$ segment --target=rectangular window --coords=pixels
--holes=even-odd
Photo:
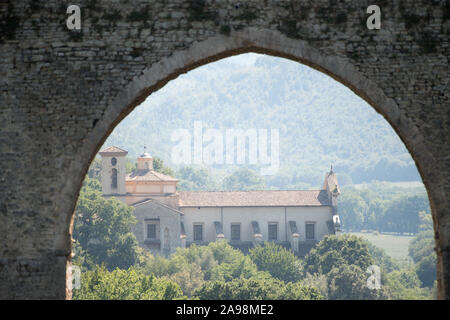
[[[305,234],[306,240],[315,240],[315,224],[313,223],[306,223],[305,226]]]
[[[150,223],[148,224],[147,225],[147,238],[150,239],[156,239],[156,224],[154,223]]]
[[[269,241],[273,240],[277,240],[278,236],[277,238],[278,224],[276,223],[269,223],[268,226],[268,239]]]
[[[240,240],[241,231],[240,224],[231,224],[231,240]]]
[[[193,235],[194,241],[202,241],[203,239],[203,225],[199,224],[194,224],[193,229]]]

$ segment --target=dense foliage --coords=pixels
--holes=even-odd
[[[383,250],[375,247],[366,240],[354,235],[345,234],[339,236],[331,235],[326,237],[305,257],[303,270],[304,274],[303,283],[318,289],[322,296],[328,299],[350,299],[354,300],[365,299],[431,299],[435,294],[429,289],[424,287],[415,268],[410,266],[401,266],[386,255]],[[379,289],[372,289],[367,285],[368,277],[373,273],[368,273],[370,265],[380,267]]]
[[[258,246],[255,248],[250,250],[249,255],[252,261],[255,263],[259,270],[266,271],[276,278],[286,282],[293,282],[301,280],[301,270],[300,266],[301,264],[298,258],[291,252],[280,246],[266,241],[263,246]]]
[[[416,234],[419,230],[420,223],[420,212],[425,211],[429,213],[430,211],[428,198],[423,187],[411,188],[402,188],[390,186],[385,183],[372,183],[359,188],[351,187],[346,187],[342,188],[339,200],[339,213],[341,217],[342,227],[346,230],[358,231],[364,229],[378,230],[380,232],[388,232]]]
[[[301,285],[300,283],[287,283],[273,278],[259,279],[241,279],[230,281],[231,282],[217,281],[210,281],[206,282],[196,291],[195,295],[201,300],[318,300],[323,299],[317,289],[310,287]]]
[[[75,213],[73,236],[75,242],[75,261],[81,264],[85,267],[92,267],[103,263],[109,271],[117,268],[126,269],[133,265],[137,262],[138,253],[139,249],[137,241],[134,235],[131,231],[131,227],[137,221],[132,212],[132,208],[113,198],[107,199],[102,196],[98,180],[86,178],[81,190]]]
[[[126,270],[116,269],[112,271],[108,271],[104,266],[98,266],[93,270],[83,272],[81,280],[81,289],[74,291],[73,298],[77,300],[171,300],[184,297],[179,285],[174,282],[167,279],[157,278],[152,275],[146,275],[137,269],[132,267]]]
[[[345,234],[338,237],[331,235],[325,236],[323,240],[314,248],[308,254],[305,259],[304,273],[315,273],[328,274],[332,269],[345,264],[357,266],[364,270],[375,262],[372,256],[371,256],[368,242],[359,237],[353,235]]]
[[[258,271],[256,266],[249,257],[244,255],[241,251],[234,249],[224,241],[211,243],[207,246],[199,246],[193,245],[185,249],[178,248],[177,251],[167,258],[159,256],[154,257],[148,260],[143,268],[147,274],[154,274],[159,277],[167,277],[179,283],[184,293],[191,297],[196,289],[203,285],[205,281],[224,281],[226,282],[241,278],[264,277],[269,276]]]
[[[413,268],[405,268],[400,270],[396,270],[388,274],[387,273],[385,284],[388,290],[391,299],[398,300],[406,300],[429,299],[436,295],[435,293],[423,287],[421,282]]]
[[[327,276],[328,280],[328,299],[337,300],[373,300],[388,299],[389,297],[384,286],[378,289],[370,289],[367,284],[368,275],[366,270],[354,264],[347,264],[343,263],[331,269]]]
[[[436,261],[437,259],[435,251],[435,242],[433,229],[431,215],[421,212],[420,215],[420,231],[417,235],[411,242],[409,248],[409,253],[416,265],[416,272],[420,280],[424,286],[431,287],[435,286],[436,276]]]
[[[265,189],[265,185],[263,180],[258,173],[252,170],[246,168],[242,168],[235,171],[228,176],[225,177],[223,181],[223,189],[232,191],[237,190],[242,190],[246,191],[251,190],[261,190]]]

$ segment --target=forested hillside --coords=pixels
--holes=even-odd
[[[339,212],[342,222],[342,227],[346,230],[357,231],[364,230],[376,230],[380,232],[389,232],[407,234],[416,234],[420,231],[421,217],[423,215],[431,219],[429,201],[425,189],[421,186],[408,188],[395,186],[389,183],[379,183],[373,183],[356,188],[352,186],[343,187],[338,202]]]
[[[417,170],[406,148],[384,118],[364,101],[338,82],[321,73],[295,62],[273,57],[252,54],[225,59],[199,68],[181,76],[150,96],[147,100],[120,123],[108,139],[104,146],[115,145],[125,148],[133,158],[143,151],[145,145],[150,153],[161,157],[168,166],[178,169],[171,161],[171,151],[175,144],[171,139],[173,131],[180,128],[185,128],[192,132],[194,121],[202,121],[203,128],[230,129],[280,129],[280,169],[277,175],[266,177],[266,187],[284,189],[288,188],[320,187],[324,174],[332,164],[339,176],[341,184],[369,182],[373,180],[386,181],[411,181],[420,180]],[[223,177],[236,170],[236,166],[213,165],[210,169],[213,176]]]

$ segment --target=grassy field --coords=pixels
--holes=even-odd
[[[372,233],[367,233],[353,232],[350,234],[354,234],[365,238],[369,241],[376,246],[385,250],[388,255],[395,259],[403,261],[412,261],[408,255],[408,248],[409,242],[415,237],[411,236],[405,236],[385,234],[380,234],[376,235]]]

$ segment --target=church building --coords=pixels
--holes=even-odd
[[[126,174],[126,150],[113,146],[100,151],[102,166],[101,176],[103,197],[114,197],[129,205],[134,207],[134,214],[139,222],[132,228],[140,245],[154,253],[165,255],[172,253],[178,247],[184,247],[194,244],[205,245],[212,241],[223,240],[228,241],[231,245],[245,250],[265,241],[273,241],[293,250],[294,254],[303,255],[326,235],[340,232],[340,221],[337,209],[337,198],[340,193],[336,175],[332,170],[326,174],[322,190],[275,190],[253,191],[177,191],[177,179],[160,173],[154,170],[152,157],[147,152],[137,158],[137,170]]]

